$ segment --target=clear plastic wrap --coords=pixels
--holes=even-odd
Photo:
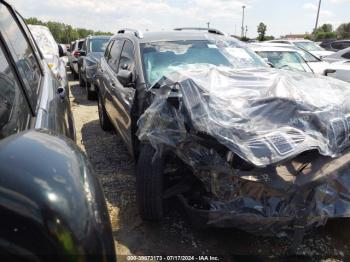
[[[197,65],[184,67],[164,76],[148,90],[151,103],[138,121],[138,136],[140,140],[150,142],[160,156],[165,151],[174,153],[192,168],[193,173],[203,184],[210,197],[206,196],[207,208],[202,210],[189,206],[189,210],[196,211],[195,217],[204,216],[206,224],[220,226],[234,226],[255,233],[273,235],[280,234],[297,223],[306,228],[324,224],[330,217],[350,217],[350,174],[349,170],[350,156],[349,150],[350,120],[350,84],[335,79],[285,71],[262,68],[258,69],[232,69],[207,65]],[[232,159],[238,163],[238,167],[232,167]]]
[[[47,27],[38,25],[29,25],[29,28],[33,36],[39,47],[45,56],[48,55],[54,55],[58,57],[59,55],[58,45],[57,44],[51,33]]]
[[[139,139],[149,141],[155,146],[161,142],[174,147],[188,136],[185,124],[195,131],[204,133],[212,137],[242,158],[256,166],[264,166],[282,161],[309,150],[316,149],[323,155],[333,157],[339,155],[350,143],[348,138],[350,134],[350,85],[332,78],[316,77],[310,74],[296,73],[277,70],[255,69],[230,70],[224,67],[200,66],[196,65],[196,69],[185,69],[170,73],[158,81],[153,87],[160,87],[163,91],[154,90],[157,94],[152,104],[144,114],[139,123]],[[175,91],[180,98],[180,108],[176,111],[168,102],[169,95],[173,96]],[[158,125],[155,129],[154,124]]]

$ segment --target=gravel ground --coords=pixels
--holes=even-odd
[[[331,225],[316,230],[305,237],[302,244],[298,249],[295,257],[287,257],[286,252],[291,242],[285,239],[258,237],[233,229],[214,229],[196,230],[192,228],[180,204],[175,201],[171,204],[172,209],[168,213],[165,219],[160,223],[148,223],[142,221],[139,216],[135,204],[135,164],[129,155],[122,141],[115,132],[104,132],[99,126],[97,105],[95,101],[86,100],[85,90],[79,86],[78,81],[70,81],[70,92],[72,108],[77,132],[77,143],[87,155],[94,167],[103,187],[108,204],[116,247],[119,260],[126,260],[125,255],[219,255],[223,257],[222,261],[238,261],[245,260],[250,256],[255,256],[248,261],[260,261],[274,258],[278,261],[284,260],[293,262],[296,257],[298,261],[339,261],[350,260],[350,244],[346,237],[340,237],[343,227],[341,223]]]

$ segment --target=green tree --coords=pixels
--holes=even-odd
[[[90,35],[114,35],[110,32],[94,31],[89,29],[79,28],[74,28],[70,25],[62,23],[52,21],[44,22],[36,18],[33,17],[31,18],[26,19],[27,24],[38,25],[43,25],[48,27],[56,41],[56,42],[61,43],[71,43],[71,42],[81,38],[85,38]]]
[[[350,38],[350,23],[345,23],[343,24],[342,24],[338,27],[336,31],[337,35],[338,38],[341,39]]]
[[[324,32],[329,32],[327,33],[332,32],[333,32],[333,28],[332,24],[323,24],[322,26],[317,29],[317,31]]]
[[[257,31],[259,35],[258,39],[260,40],[258,41],[264,41],[265,39],[266,32],[267,30],[267,26],[263,23],[261,22],[258,26]]]

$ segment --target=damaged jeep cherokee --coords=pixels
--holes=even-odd
[[[283,71],[271,68],[239,41],[225,36],[214,30],[190,31],[178,29],[179,31],[142,34],[135,30],[121,30],[111,39],[98,71],[98,107],[101,126],[105,130],[115,128],[137,161],[136,187],[139,212],[143,219],[158,220],[164,216],[164,200],[174,196],[179,197],[189,214],[198,224],[221,227],[236,227],[255,234],[280,236],[295,232],[300,229],[304,232],[326,223],[329,218],[350,217],[350,152],[349,148],[350,122],[350,84],[341,81],[307,73]]]

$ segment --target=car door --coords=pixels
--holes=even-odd
[[[4,46],[0,40],[0,139],[2,139],[13,134],[20,132],[29,128],[31,120],[33,117],[29,106],[26,99],[25,95],[17,78],[14,69],[11,65],[10,58],[6,53]]]
[[[124,43],[124,39],[115,39],[111,44],[110,52],[108,53],[106,57],[101,60],[101,83],[102,87],[101,89],[103,100],[107,114],[112,123],[115,128],[119,131],[117,126],[116,115],[116,109],[113,96],[115,92],[113,91],[114,87],[112,85],[114,74],[116,74],[118,67],[121,51]]]
[[[108,84],[110,93],[111,101],[111,106],[113,106],[113,109],[111,117],[115,123],[121,137],[126,144],[130,152],[132,152],[132,141],[131,137],[132,127],[131,112],[135,94],[135,87],[125,86],[118,80],[117,75],[120,70],[127,70],[133,72],[135,75],[135,67],[134,44],[130,40],[126,39],[123,46],[117,68],[114,69],[111,73],[110,80]]]

